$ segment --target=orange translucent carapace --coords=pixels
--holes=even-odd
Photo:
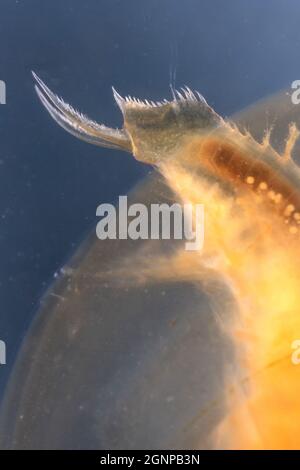
[[[114,89],[114,95],[124,117],[124,129],[114,130],[89,120],[53,94],[36,75],[38,96],[53,118],[68,131],[80,138],[96,145],[123,149],[132,153],[138,160],[155,166],[163,176],[179,202],[205,205],[205,235],[204,248],[197,252],[187,252],[182,246],[166,258],[145,258],[140,254],[139,264],[133,262],[125,275],[135,277],[136,281],[187,279],[196,283],[202,288],[215,271],[221,276],[234,295],[239,313],[222,320],[225,334],[230,336],[237,352],[235,366],[228,368],[224,389],[217,391],[210,406],[214,406],[219,396],[226,397],[226,412],[214,435],[214,448],[237,449],[287,449],[300,448],[299,428],[300,418],[300,367],[292,361],[292,345],[300,336],[300,171],[290,156],[298,136],[296,125],[291,124],[282,156],[270,145],[270,136],[267,132],[262,142],[257,142],[251,135],[219,117],[208,105],[200,94],[196,94],[187,88],[174,94],[173,100],[156,103],[121,97]]]

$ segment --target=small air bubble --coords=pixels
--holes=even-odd
[[[274,191],[272,190],[271,189],[268,193],[268,196],[271,200],[275,200],[276,195]]]
[[[297,221],[300,221],[300,213],[298,212],[296,212],[293,217],[295,217],[293,218]]]
[[[250,185],[253,185],[255,181],[255,178],[252,176],[248,176],[246,179],[246,183]]]
[[[291,204],[290,204],[286,207],[285,211],[285,215],[287,216],[290,216],[295,209],[295,206]]]

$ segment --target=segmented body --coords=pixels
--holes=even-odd
[[[122,149],[133,153],[138,160],[156,166],[180,201],[205,205],[205,237],[204,248],[201,252],[189,253],[180,247],[172,257],[153,259],[138,253],[137,260],[131,260],[131,269],[126,271],[127,280],[131,276],[137,282],[186,279],[205,285],[215,271],[222,276],[233,292],[239,307],[239,316],[223,322],[222,327],[231,337],[238,351],[238,367],[229,367],[227,380],[221,393],[227,396],[228,402],[226,418],[216,431],[215,448],[299,448],[300,407],[299,402],[299,371],[291,361],[293,342],[300,337],[300,266],[299,245],[300,223],[300,171],[292,161],[291,154],[299,133],[295,125],[291,124],[283,154],[279,155],[270,144],[270,134],[266,133],[261,143],[255,141],[249,133],[242,133],[236,126],[225,122],[208,106],[203,97],[186,88],[179,92],[173,90],[173,101],[145,102],[128,97],[124,99],[114,89],[114,96],[124,116],[124,128],[118,131],[98,124],[79,113],[51,92],[36,75],[39,99],[62,128],[82,139],[97,145]]]
[[[162,164],[161,169],[169,184],[182,201],[201,202],[205,207],[205,244],[203,252],[198,254],[199,263],[215,269],[224,277],[234,293],[239,306],[240,316],[233,322],[230,318],[224,328],[233,340],[238,351],[240,370],[229,373],[224,390],[228,398],[228,415],[218,430],[216,437],[216,447],[235,448],[297,448],[300,407],[298,403],[299,372],[291,360],[291,345],[300,334],[300,281],[299,252],[300,186],[299,170],[288,155],[282,156],[276,153],[267,139],[260,145],[249,135],[243,135],[238,129],[227,126],[223,129],[200,139],[195,138],[174,160]],[[201,284],[207,275],[205,270],[197,271],[194,255],[182,254],[177,259],[182,273],[182,255],[185,259],[183,271],[193,269]],[[292,126],[285,146],[291,151],[297,130]]]

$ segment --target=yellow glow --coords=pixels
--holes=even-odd
[[[252,192],[240,190],[238,197],[227,194],[218,184],[213,185],[198,173],[180,163],[183,158],[161,164],[161,170],[169,185],[183,202],[205,204],[205,242],[204,251],[192,257],[184,253],[177,254],[173,260],[172,273],[191,275],[199,271],[199,279],[203,278],[213,259],[216,271],[222,274],[232,288],[239,305],[239,317],[232,325],[232,319],[228,323],[228,329],[239,353],[242,371],[239,377],[228,376],[226,390],[228,405],[228,413],[216,432],[215,443],[216,448],[249,449],[285,449],[300,448],[299,428],[300,418],[300,368],[292,364],[291,358],[292,352],[291,343],[300,336],[300,286],[299,241],[295,228],[286,224],[276,211],[272,212],[269,205],[261,204]],[[291,214],[296,208],[288,203],[284,216]],[[264,191],[270,186],[263,180],[258,188]],[[252,186],[255,180],[251,177],[244,182]],[[282,197],[277,198],[274,192],[274,203],[280,204]],[[264,192],[267,199],[268,193]]]

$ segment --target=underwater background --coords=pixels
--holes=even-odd
[[[0,367],[0,397],[3,391],[22,340],[38,308],[41,297],[62,266],[93,227],[96,209],[100,203],[115,201],[119,195],[126,194],[133,185],[149,172],[149,168],[122,153],[86,145],[59,129],[42,108],[34,92],[31,70],[35,71],[52,90],[91,117],[112,127],[121,125],[121,116],[112,96],[112,84],[121,94],[156,100],[170,97],[170,83],[177,87],[186,85],[201,92],[218,113],[227,116],[280,89],[290,87],[291,82],[300,78],[300,3],[296,0],[184,0],[127,0],[54,0],[50,1],[26,0],[0,0],[0,79],[5,81],[7,89],[6,104],[0,106],[0,314],[0,339],[7,343],[7,365]]]

